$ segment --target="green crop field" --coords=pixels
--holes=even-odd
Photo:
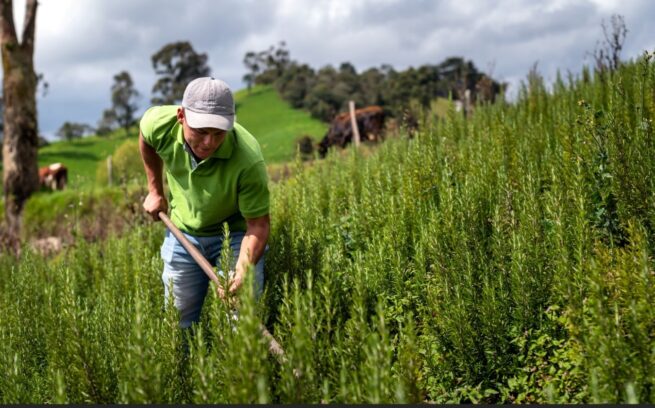
[[[266,262],[267,283],[263,298],[256,304],[247,288],[240,293],[240,317],[236,322],[212,292],[204,306],[201,322],[191,333],[178,330],[175,308],[164,308],[159,249],[165,230],[161,224],[141,223],[122,236],[91,244],[80,241],[53,260],[26,253],[20,263],[0,255],[0,403],[374,403],[391,402],[580,403],[655,402],[655,131],[655,65],[649,56],[600,77],[586,70],[578,78],[557,79],[550,89],[534,79],[514,103],[478,107],[468,120],[452,110],[443,121],[428,115],[414,138],[392,138],[370,154],[334,154],[306,170],[299,164],[290,178],[272,186],[272,230]],[[258,329],[262,320],[285,348],[286,359],[272,358]]]

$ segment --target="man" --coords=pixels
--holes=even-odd
[[[223,223],[227,222],[230,229],[230,240],[236,263],[233,271],[229,273],[229,291],[234,292],[243,284],[249,265],[255,265],[255,294],[262,294],[264,275],[264,256],[270,228],[268,183],[266,169],[259,144],[247,130],[235,122],[235,110],[233,96],[226,82],[208,77],[192,80],[185,89],[181,106],[159,106],[148,109],[141,120],[139,143],[147,179],[149,192],[143,204],[144,209],[157,221],[159,211],[167,212],[169,205],[164,195],[162,170],[165,166],[170,195],[171,220],[214,266],[221,252],[223,236]],[[180,326],[186,328],[198,320],[210,280],[173,235],[168,230],[160,252],[165,266],[162,276],[167,300],[172,286],[175,307],[180,311]]]

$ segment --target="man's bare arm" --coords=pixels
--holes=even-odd
[[[240,287],[244,280],[248,265],[256,265],[263,255],[268,240],[270,229],[270,215],[250,219],[246,219],[247,226],[247,230],[242,242],[239,257],[235,270],[235,275],[230,285],[230,291],[234,292]]]
[[[151,215],[154,220],[159,220],[158,213],[161,211],[168,212],[168,204],[164,194],[163,181],[163,162],[157,153],[155,149],[146,143],[141,132],[139,133],[139,147],[147,179],[149,193],[144,201],[143,207],[145,211]]]

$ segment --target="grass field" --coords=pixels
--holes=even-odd
[[[40,167],[58,162],[63,163],[68,169],[69,189],[76,190],[88,190],[94,186],[97,166],[99,162],[105,162],[108,156],[112,154],[120,144],[128,138],[134,138],[138,135],[136,126],[126,135],[123,129],[116,131],[105,137],[91,136],[71,141],[61,141],[52,143],[39,150],[38,161]]]
[[[366,156],[353,148],[306,168],[297,165],[291,177],[272,186],[271,235],[266,261],[266,292],[257,304],[247,284],[240,294],[240,318],[235,322],[215,295],[209,294],[200,323],[191,337],[178,329],[175,308],[164,308],[159,249],[165,230],[161,224],[139,223],[122,236],[91,244],[80,241],[51,261],[27,253],[19,264],[5,255],[0,261],[0,383],[0,403],[345,403],[420,402],[453,403],[655,403],[655,136],[655,65],[649,56],[602,77],[584,70],[582,76],[554,82],[551,92],[538,80],[521,92],[517,103],[478,107],[469,120],[451,110],[444,121],[428,117],[414,138],[392,138]],[[258,329],[262,320],[286,349],[286,361],[272,359]]]

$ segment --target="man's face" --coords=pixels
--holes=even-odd
[[[184,109],[178,108],[177,119],[182,124],[184,137],[187,143],[193,152],[199,159],[203,160],[211,156],[217,149],[223,141],[227,132],[224,130],[213,128],[191,128],[187,123],[184,114]]]

